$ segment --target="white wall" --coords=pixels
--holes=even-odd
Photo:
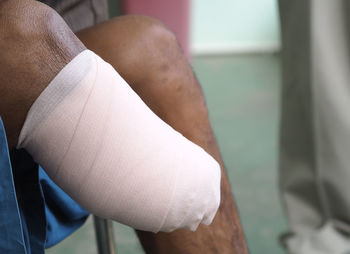
[[[191,47],[194,54],[246,53],[255,52],[270,52],[279,51],[280,45],[278,7],[277,0],[192,0]]]

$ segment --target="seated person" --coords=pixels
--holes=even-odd
[[[0,1],[0,47],[2,51],[0,77],[0,114],[3,120],[12,157],[14,175],[19,207],[18,211],[27,252],[40,253],[44,247],[57,242],[59,237],[52,240],[57,232],[48,218],[54,215],[55,207],[48,208],[53,190],[58,194],[61,190],[53,186],[52,180],[87,210],[105,218],[110,218],[138,229],[138,235],[146,253],[247,253],[244,239],[226,175],[210,125],[207,111],[200,87],[175,38],[161,23],[151,18],[136,16],[120,17],[82,30],[74,34],[57,13],[46,5],[30,0]],[[56,2],[52,4],[77,30],[100,20],[102,10],[92,10],[80,19],[74,18],[74,8],[81,11],[87,8],[83,1],[71,8]],[[65,216],[69,219],[76,210],[78,215],[76,225],[80,225],[86,214],[82,208],[78,207]],[[156,233],[160,231],[168,232],[185,227],[194,231],[178,230],[171,233]],[[46,173],[37,170],[34,161],[42,166]],[[74,201],[67,197],[68,203],[74,205]],[[1,248],[13,248],[9,245]],[[72,231],[66,230],[66,235]]]

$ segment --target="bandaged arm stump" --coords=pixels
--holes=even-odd
[[[82,206],[91,212],[101,217],[115,220],[138,229],[155,232],[162,231],[168,232],[180,228],[195,230],[201,222],[208,225],[212,222],[220,202],[220,165],[201,148],[185,138],[155,115],[111,66],[91,51],[85,50],[73,59],[52,81],[36,100],[29,111],[20,135],[18,147],[25,148],[46,171],[53,181],[57,184]]]

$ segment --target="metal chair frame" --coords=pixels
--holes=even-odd
[[[114,240],[114,235],[112,221],[100,218],[94,215],[94,225],[97,244],[98,254],[117,254],[117,252]]]

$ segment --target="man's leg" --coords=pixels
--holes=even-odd
[[[349,6],[347,1],[334,1],[320,0],[296,1],[280,0],[280,7],[282,22],[283,60],[283,80],[280,173],[282,194],[290,223],[291,234],[285,241],[291,253],[305,254],[324,253],[344,253],[350,250],[350,216],[349,181],[350,177],[349,156],[349,110],[350,104],[349,87],[350,79],[348,74],[350,66],[349,59],[349,27],[348,14]]]
[[[0,115],[3,120],[7,135],[8,142],[10,149],[14,149],[18,141],[18,137],[28,111],[35,100],[59,71],[77,55],[85,49],[84,45],[80,42],[58,14],[53,10],[45,5],[36,1],[24,0],[12,0],[10,1],[0,0],[0,50],[1,54],[0,61]]]
[[[41,165],[53,181],[82,206],[100,217],[113,219],[141,230],[156,232],[162,231],[169,232],[177,228],[187,228],[195,230],[200,222],[207,225],[212,222],[220,203],[220,166],[208,153],[182,136],[161,120],[147,107],[130,87],[115,71],[112,66],[90,51],[79,52],[85,48],[57,13],[46,6],[34,1],[5,1],[4,7],[0,6],[0,23],[3,53],[0,61],[5,71],[0,71],[1,83],[1,94],[0,115],[4,116],[5,126],[9,127],[10,146],[22,147],[32,156],[34,161]],[[18,133],[20,129],[20,136],[16,142]]]
[[[135,16],[124,16],[76,33],[87,47],[97,53],[114,67],[154,112],[166,122],[185,136],[202,147],[216,159],[220,162],[222,169],[221,205],[212,225],[208,226],[201,225],[195,233],[184,230],[178,230],[172,233],[160,233],[156,234],[138,231],[138,235],[145,250],[149,253],[236,253],[243,254],[247,252],[244,236],[231,192],[230,187],[210,123],[206,106],[200,86],[180,48],[173,34],[166,29],[161,23],[150,18]]]

